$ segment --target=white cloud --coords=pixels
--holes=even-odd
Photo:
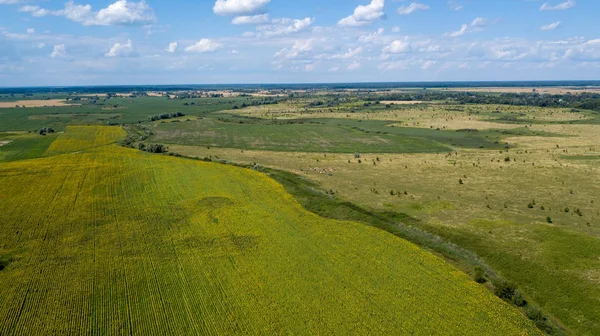
[[[274,54],[273,57],[277,59],[297,59],[305,55],[309,52],[313,50],[313,44],[314,40],[310,39],[306,40],[296,41],[293,46],[289,50],[288,48],[284,48]]]
[[[431,8],[427,5],[419,3],[414,2],[406,6],[402,6],[398,8],[397,12],[401,15],[407,15],[419,10],[427,10]]]
[[[359,69],[361,66],[361,64],[356,62],[355,62],[348,65],[347,70],[351,71]]]
[[[271,24],[257,26],[256,28],[259,36],[270,37],[290,34],[299,32],[306,29],[312,25],[313,19],[308,17],[303,19],[291,19],[287,18],[273,19]]]
[[[464,6],[454,1],[451,0],[447,2],[447,4],[450,10],[457,11],[461,10],[463,7]]]
[[[305,65],[305,71],[307,72],[311,72],[315,70],[315,69],[318,64],[318,62],[316,63],[310,63]]]
[[[53,50],[50,56],[53,58],[57,58],[66,56],[66,49],[64,44],[62,44],[54,46]]]
[[[60,11],[55,12],[47,10],[38,6],[26,5],[27,6],[23,6],[18,10],[21,12],[26,12],[31,13],[32,16],[37,17],[43,17],[49,15],[59,15]]]
[[[557,21],[557,22],[552,23],[548,25],[542,26],[540,29],[543,31],[549,31],[557,29],[561,24],[561,21]]]
[[[462,27],[457,31],[451,32],[452,33],[447,33],[446,36],[453,37],[458,37],[463,35],[467,32],[468,28],[468,25],[464,24],[460,26]]]
[[[240,16],[236,17],[232,20],[232,24],[240,25],[243,24],[261,24],[265,23],[269,21],[269,15],[267,14],[258,14],[260,15],[248,16]]]
[[[333,66],[335,67],[332,67],[327,71],[332,72],[336,72],[340,69],[339,68],[338,66]]]
[[[469,32],[475,32],[488,25],[488,23],[486,19],[481,17],[476,17],[469,25],[465,24],[461,25],[461,28],[457,31],[446,33],[445,36],[452,37],[459,37]]]
[[[125,0],[117,0],[116,2],[96,12],[92,11],[92,6],[88,4],[84,5],[75,4],[72,0],[66,3],[64,9],[53,11],[36,6],[27,5],[20,8],[19,11],[31,13],[35,17],[41,17],[50,15],[57,16],[63,16],[73,21],[86,26],[134,25],[146,25],[156,21],[154,13],[144,0],[137,2],[132,2]]]
[[[114,44],[112,48],[104,55],[107,57],[126,57],[133,56],[134,54],[134,49],[133,44],[131,40],[128,40],[127,43],[123,44],[118,42]]]
[[[0,4],[16,4],[24,2],[21,0],[0,0]]]
[[[573,0],[568,0],[566,1],[553,6],[547,3],[545,3],[540,7],[540,11],[553,11],[564,10],[569,9],[575,7],[577,1]]]
[[[216,0],[215,4],[213,8],[213,12],[218,15],[227,15],[238,16],[246,14],[254,14],[271,1],[269,0]]]
[[[353,49],[351,48],[349,48],[347,52],[342,54],[337,54],[330,57],[328,58],[333,59],[349,59],[354,57],[363,52],[363,48],[361,47],[357,47]]]
[[[35,33],[35,29],[33,28],[29,28],[25,31],[29,34],[33,34]]]
[[[221,44],[213,40],[205,38],[203,38],[200,40],[195,44],[189,46],[185,48],[185,51],[189,52],[200,53],[204,53],[213,52],[223,47],[222,46]]]
[[[359,26],[367,24],[385,17],[385,13],[383,11],[385,0],[372,0],[369,5],[361,5],[355,8],[353,14],[340,20],[337,25],[344,26]]]
[[[166,50],[167,52],[172,53],[176,52],[178,47],[178,43],[177,42],[173,42],[171,43],[170,43]]]
[[[426,70],[430,68],[432,66],[438,63],[436,62],[438,61],[426,60],[428,61],[423,61],[425,62],[421,65],[421,69]]]
[[[386,53],[404,53],[410,50],[410,44],[406,41],[396,40],[382,50]]]
[[[232,50],[231,53],[232,54],[236,55],[241,53],[237,50]]]
[[[384,32],[384,28],[380,28],[375,32],[367,35],[363,35],[358,38],[358,41],[362,43],[371,43],[377,41],[381,36]]]
[[[401,28],[397,26],[395,26],[392,28],[392,32],[397,33],[401,31]]]

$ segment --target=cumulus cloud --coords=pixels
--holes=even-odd
[[[54,46],[53,50],[50,56],[52,57],[50,58],[57,58],[66,56],[66,49],[64,44],[62,44]]]
[[[0,0],[0,4],[16,4],[24,2],[21,0]]]
[[[245,24],[260,24],[267,23],[269,20],[269,15],[267,14],[257,14],[259,15],[247,16],[240,16],[236,17],[232,20],[232,24],[240,25]]]
[[[92,10],[92,6],[88,4],[84,5],[77,4],[72,1],[66,3],[64,9],[54,11],[36,6],[25,5],[19,9],[22,12],[28,12],[35,17],[41,17],[50,15],[57,16],[62,16],[68,19],[86,26],[135,25],[146,25],[156,21],[153,11],[144,0],[137,2],[132,2],[125,0],[117,0],[116,2],[96,12]]]
[[[431,8],[427,5],[419,3],[414,2],[406,6],[402,6],[398,8],[397,12],[401,15],[407,15],[419,10],[427,10]]]
[[[60,15],[61,11],[55,11],[55,12],[42,8],[38,6],[28,5],[24,6],[22,6],[19,10],[20,12],[24,12],[31,13],[32,16],[37,17],[43,17],[49,15]]]
[[[243,15],[254,14],[262,9],[266,5],[271,1],[269,0],[217,0],[213,8],[213,12],[218,15],[230,16],[239,16]]]
[[[484,27],[488,25],[488,23],[486,19],[481,17],[477,17],[469,24],[465,24],[461,25],[461,28],[457,31],[446,33],[445,36],[452,37],[459,37],[467,33],[477,31]]]
[[[204,53],[213,52],[223,47],[222,46],[221,44],[213,40],[205,38],[203,38],[196,43],[185,48],[185,52]]]
[[[370,4],[366,5],[361,5],[355,8],[353,14],[340,20],[337,25],[344,26],[359,26],[367,24],[386,17],[383,11],[385,0],[372,0]]]
[[[390,45],[385,47],[383,50],[386,53],[404,53],[409,51],[410,49],[410,44],[406,41],[398,40],[394,40]]]
[[[372,43],[378,41],[384,32],[384,28],[380,28],[375,32],[367,35],[363,35],[358,38],[358,41],[362,43]]]
[[[104,55],[107,57],[127,57],[132,56],[135,54],[133,44],[131,40],[128,40],[127,43],[123,44],[118,42],[114,44],[112,48]]]
[[[359,69],[361,66],[361,64],[356,62],[355,62],[348,65],[347,70],[351,71]]]
[[[172,53],[176,52],[178,47],[178,43],[177,42],[173,42],[171,43],[170,43],[166,50],[167,52]]]
[[[28,34],[33,34],[35,33],[35,29],[33,28],[29,28],[26,30]]]
[[[314,39],[304,40],[296,41],[291,48],[284,48],[274,54],[273,57],[276,59],[288,59],[286,60],[297,59],[306,55],[313,50],[313,45]]]
[[[432,66],[438,63],[436,62],[438,61],[428,60],[426,62],[425,60],[421,66],[422,71],[423,70],[427,70],[428,69]]]
[[[256,29],[259,37],[269,37],[292,34],[302,31],[306,29],[312,25],[314,19],[308,17],[303,19],[295,19],[283,18],[273,19],[271,23],[269,24],[257,26]]]
[[[305,65],[305,70],[306,72],[310,72],[314,71],[316,67],[319,63],[317,62],[315,63],[310,63]]]
[[[556,11],[569,9],[575,7],[577,1],[573,0],[568,0],[566,1],[553,6],[547,3],[545,3],[540,7],[540,11]]]
[[[337,59],[340,60],[344,60],[353,58],[357,56],[363,52],[363,48],[359,46],[360,47],[352,48],[348,48],[347,52],[337,54],[329,55],[319,55],[317,58],[333,60]]]
[[[561,21],[557,21],[557,22],[552,23],[548,25],[542,26],[540,29],[543,31],[549,31],[557,29],[561,25]]]

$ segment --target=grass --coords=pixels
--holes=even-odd
[[[0,133],[0,142],[7,141],[5,145],[0,146],[0,162],[5,162],[21,160],[35,158],[43,156],[47,149],[56,138],[57,134],[53,134],[42,136],[36,133]]]
[[[246,97],[218,98],[211,98],[176,100],[170,100],[164,97],[148,97],[126,98],[116,97],[111,99],[101,98],[95,105],[87,101],[74,102],[82,105],[63,107],[15,108],[0,108],[0,118],[4,121],[0,125],[0,132],[7,131],[28,131],[35,130],[45,127],[51,127],[61,132],[68,124],[94,124],[103,125],[135,123],[148,120],[149,116],[165,113],[174,113],[179,111],[191,116],[199,116],[218,111],[231,109],[234,105],[251,100]],[[64,98],[64,95],[48,95],[53,98]],[[183,105],[192,102],[196,105]]]
[[[467,250],[473,251],[502,276],[516,283],[529,299],[557,318],[574,334],[596,334],[600,329],[600,317],[598,284],[600,264],[597,258],[600,241],[600,204],[597,200],[600,190],[596,180],[600,167],[597,160],[590,159],[598,156],[599,130],[597,125],[533,125],[531,132],[561,134],[561,137],[533,136],[516,136],[505,139],[514,148],[507,150],[458,149],[454,154],[361,154],[361,164],[352,154],[256,151],[171,145],[171,151],[188,156],[204,157],[248,164],[257,164],[296,173],[319,183],[318,189],[333,191],[337,197],[369,211],[402,214],[415,219],[414,226],[435,234]],[[587,159],[571,160],[563,156]],[[579,208],[582,215],[574,213]]]
[[[158,123],[152,130],[155,134],[151,141],[172,144],[190,144],[207,147],[214,146],[230,148],[251,149],[259,149],[277,151],[338,152],[346,153],[363,152],[446,152],[451,149],[432,140],[414,136],[399,136],[392,134],[375,133],[371,134],[355,129],[328,124],[304,122],[300,121],[296,123],[252,123],[228,122],[211,119],[202,119],[193,121],[177,123],[170,122]]]
[[[5,196],[0,204],[0,255],[10,255],[12,260],[0,273],[0,334],[280,334],[284,333],[307,334],[485,334],[512,335],[539,334],[532,324],[516,310],[493,296],[463,273],[428,252],[383,231],[351,222],[324,219],[304,210],[280,185],[262,174],[239,168],[145,153],[108,144],[125,135],[119,129],[100,127],[86,129],[68,127],[50,148],[61,155],[0,164],[0,182]]]

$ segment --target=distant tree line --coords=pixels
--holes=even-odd
[[[381,95],[365,95],[364,99],[368,101],[381,101],[390,100],[413,101],[421,101],[452,100],[459,104],[497,104],[527,106],[540,107],[562,107],[600,111],[600,94],[596,93],[583,92],[579,94],[573,94],[569,93],[556,95],[546,94],[541,94],[537,92],[525,93],[480,93],[448,91],[424,91],[397,93]]]
[[[253,106],[269,105],[278,104],[279,102],[278,100],[270,99],[267,99],[263,100],[256,100],[242,103],[240,106],[236,105],[234,105],[233,109],[238,109]]]
[[[161,120],[174,118],[181,117],[185,116],[185,114],[181,112],[175,112],[177,113],[168,114],[168,113],[152,116],[150,118],[151,121],[156,121]]]
[[[39,130],[39,134],[44,136],[48,134],[55,133],[54,129],[49,127],[45,127]]]
[[[165,153],[169,150],[168,149],[164,144],[152,144],[144,145],[146,144],[140,142],[138,145],[138,149],[151,153]]]

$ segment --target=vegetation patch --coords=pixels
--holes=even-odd
[[[0,202],[0,240],[6,250],[23,249],[22,262],[12,264],[0,273],[0,290],[4,303],[0,308],[0,334],[90,334],[99,333],[122,334],[303,334],[434,334],[440,331],[472,335],[539,335],[533,324],[515,309],[490,293],[457,269],[436,256],[384,231],[350,221],[326,219],[304,210],[282,186],[263,174],[235,167],[147,153],[111,144],[122,131],[115,127],[68,127],[50,148],[55,155],[39,159],[0,164],[0,181],[8,201]],[[215,205],[219,210],[211,213],[202,210]],[[195,206],[191,199],[200,200]]]

